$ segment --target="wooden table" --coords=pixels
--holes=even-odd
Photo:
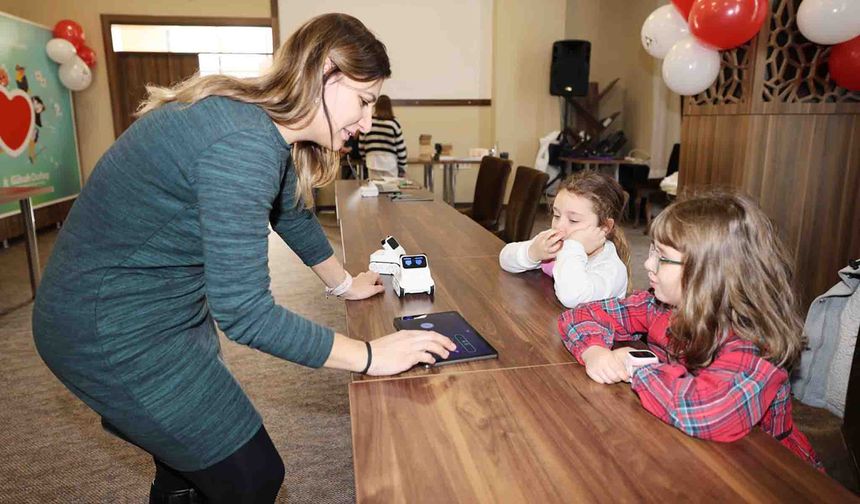
[[[450,257],[498,256],[504,243],[481,226],[450,206],[437,201],[405,201],[395,202],[383,194],[373,198],[362,198],[359,193],[359,182],[354,180],[337,180],[336,185],[336,208],[340,226],[344,252],[344,263],[367,270],[370,254],[381,247],[380,240],[389,235],[394,235],[408,253],[427,253],[431,261],[441,258]]]
[[[357,502],[529,502],[544,503],[567,502],[854,502],[859,499],[831,479],[819,473],[758,429],[742,440],[731,444],[707,442],[691,438],[647,413],[627,384],[603,385],[592,382],[578,364],[556,365],[355,383],[349,388]]]
[[[604,386],[591,381],[564,348],[557,333],[556,320],[563,308],[556,300],[551,279],[537,271],[515,275],[502,271],[497,263],[502,241],[441,201],[393,203],[381,198],[359,198],[357,181],[337,181],[336,194],[346,265],[354,274],[367,269],[369,255],[387,234],[393,234],[409,253],[426,252],[438,293],[432,298],[420,294],[399,299],[390,288],[390,277],[384,275],[385,293],[366,300],[346,302],[348,336],[369,341],[394,331],[393,319],[398,316],[457,309],[499,352],[499,359],[413,370],[394,377],[356,377],[349,387],[357,502],[516,502],[738,500],[821,500],[847,503],[853,496],[832,480],[816,472],[760,430],[733,444],[719,444],[691,438],[647,413],[627,384]]]
[[[0,187],[0,205],[16,201],[20,203],[21,215],[25,229],[25,238],[31,287],[33,298],[35,298],[37,288],[40,281],[41,271],[39,258],[34,214],[31,197],[53,192],[53,187],[49,186],[38,187],[32,186],[21,186],[17,187]]]
[[[433,166],[441,164],[443,167],[443,200],[452,207],[455,203],[456,176],[459,169],[460,165],[480,164],[481,160],[474,158],[459,158],[448,157],[438,160],[411,159],[407,160],[407,164],[419,164],[424,166],[424,187],[431,191],[434,191]]]

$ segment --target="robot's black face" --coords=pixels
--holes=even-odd
[[[423,268],[427,267],[427,262],[425,256],[420,255],[416,256],[401,256],[401,263],[403,268],[408,269]]]

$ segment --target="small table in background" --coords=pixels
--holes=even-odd
[[[620,165],[624,164],[635,165],[642,165],[647,166],[647,164],[639,163],[622,158],[590,158],[568,157],[559,157],[559,161],[563,162],[565,173],[571,173],[573,164],[579,164],[587,166],[585,167],[595,166],[599,169],[605,166],[613,168],[613,175],[616,180],[619,180]]]
[[[432,192],[435,192],[434,188],[433,173],[433,166],[441,164],[443,167],[443,200],[450,205],[454,207],[455,201],[456,175],[460,165],[465,164],[480,164],[482,159],[468,157],[464,158],[446,157],[443,156],[440,160],[409,159],[406,164],[418,164],[424,166],[424,187]]]
[[[18,187],[0,187],[0,205],[16,201],[20,204],[22,218],[24,223],[27,253],[31,287],[34,299],[41,274],[37,243],[35,220],[31,198],[35,196],[53,192],[53,186],[36,187],[32,186],[22,186]]]

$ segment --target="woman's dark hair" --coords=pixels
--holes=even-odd
[[[34,106],[35,116],[35,122],[36,126],[41,127],[42,127],[41,118],[41,112],[35,111],[35,107]],[[39,96],[33,96],[32,99],[35,105],[37,103],[42,106],[42,107],[44,111],[44,104],[42,100],[41,100]]]

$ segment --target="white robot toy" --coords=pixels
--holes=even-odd
[[[369,270],[380,274],[393,275],[400,267],[400,256],[407,254],[404,249],[396,240],[393,236],[389,236],[381,241],[383,248],[373,252],[370,256]]]
[[[395,293],[402,298],[405,294],[424,293],[433,296],[435,291],[435,285],[430,273],[429,265],[425,254],[417,254],[415,255],[404,255],[400,256],[400,266],[393,276],[392,286]]]

